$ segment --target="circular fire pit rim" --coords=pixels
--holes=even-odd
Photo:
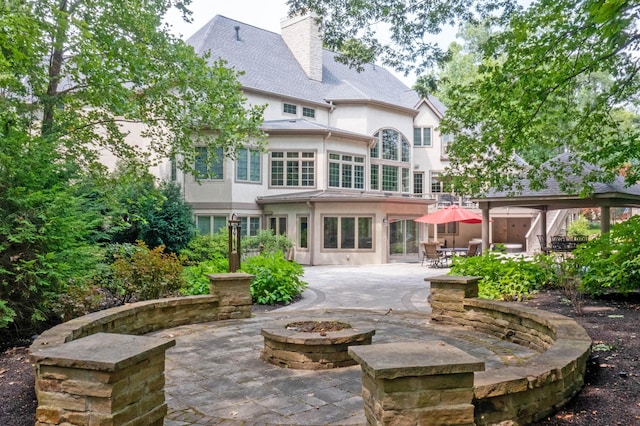
[[[283,321],[270,327],[261,329],[261,335],[275,341],[292,344],[317,345],[339,344],[344,343],[345,339],[352,341],[356,338],[356,341],[368,339],[372,337],[375,333],[375,329],[364,322],[348,323],[351,327],[336,331],[316,332],[308,332],[290,329],[285,328],[287,325],[295,322],[314,322],[314,319],[304,319],[306,320]],[[347,322],[340,320],[325,320],[324,321],[330,321]]]

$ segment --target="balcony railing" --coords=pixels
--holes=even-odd
[[[442,192],[440,193],[432,193],[412,194],[413,197],[418,198],[430,199],[436,201],[436,205],[438,209],[447,207],[453,205],[458,205],[465,208],[472,209],[477,209],[479,208],[478,204],[471,201],[470,198],[449,193]]]

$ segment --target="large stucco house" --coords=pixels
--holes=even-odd
[[[210,60],[224,59],[229,66],[245,73],[238,78],[249,104],[266,106],[263,128],[268,135],[268,153],[252,150],[250,142],[235,160],[220,158],[212,162],[196,161],[199,182],[192,176],[174,172],[172,177],[182,185],[185,198],[193,207],[197,227],[201,233],[213,233],[225,226],[233,213],[241,220],[243,234],[254,234],[261,228],[290,236],[295,245],[295,260],[303,264],[370,264],[420,259],[420,241],[435,238],[464,247],[470,239],[480,237],[480,226],[460,224],[434,226],[417,223],[413,219],[458,200],[446,192],[439,178],[447,163],[446,153],[447,136],[439,133],[437,128],[445,107],[435,98],[422,99],[382,66],[367,64],[362,72],[334,61],[335,53],[322,48],[321,38],[313,19],[307,16],[282,19],[281,35],[217,15],[187,41],[200,54],[210,53]],[[535,214],[523,209],[499,213],[492,219],[493,234],[497,241],[524,241]]]

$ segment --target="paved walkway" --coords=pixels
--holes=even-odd
[[[487,370],[521,362],[536,354],[528,349],[484,335],[431,325],[428,320],[427,285],[423,278],[447,272],[422,267],[418,264],[391,264],[370,266],[309,267],[305,269],[305,280],[310,283],[301,302],[270,312],[256,314],[253,318],[184,326],[161,331],[154,334],[175,338],[178,344],[167,352],[166,393],[169,410],[165,426],[200,425],[366,425],[361,395],[360,366],[332,370],[314,371],[291,370],[265,363],[259,357],[263,344],[260,329],[274,324],[313,319],[338,319],[350,322],[369,322],[376,328],[373,343],[443,340],[485,361]]]

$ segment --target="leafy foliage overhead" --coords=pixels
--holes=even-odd
[[[484,46],[485,58],[496,59],[491,66],[479,67],[480,75],[471,84],[454,86],[449,93],[451,101],[447,115],[442,124],[442,131],[455,134],[456,140],[450,147],[451,173],[461,177],[456,185],[468,193],[480,193],[489,186],[510,190],[521,176],[527,176],[533,189],[543,187],[549,175],[566,184],[565,175],[558,169],[540,168],[541,164],[560,151],[570,152],[575,170],[580,170],[586,164],[598,165],[599,173],[591,173],[579,184],[565,191],[590,193],[593,181],[609,181],[623,170],[629,184],[639,179],[640,129],[637,116],[626,111],[637,110],[640,85],[638,54],[640,38],[638,13],[640,6],[630,2],[586,0],[539,0],[526,11],[514,13],[507,30],[490,38]],[[547,155],[536,155],[537,161],[527,166],[513,163],[513,152],[534,151]],[[473,176],[472,181],[463,176]]]
[[[315,11],[322,17],[326,44],[337,50],[347,41],[356,39],[373,51],[383,63],[405,71],[422,71],[448,56],[430,43],[429,34],[436,34],[444,24],[485,22],[501,30],[481,43],[481,57],[473,59],[479,64],[477,77],[450,86],[446,96],[448,109],[439,131],[453,136],[455,141],[449,144],[450,175],[457,177],[453,182],[458,192],[480,196],[490,188],[518,190],[517,182],[526,176],[532,189],[542,188],[551,176],[563,183],[565,175],[558,169],[541,168],[540,164],[561,152],[571,152],[578,171],[588,162],[601,168],[576,185],[562,187],[568,192],[591,193],[591,182],[610,180],[622,171],[629,184],[640,179],[640,121],[637,116],[640,87],[640,3],[621,0],[535,0],[525,9],[511,2],[457,1],[382,0],[373,2],[330,0],[289,0],[292,11]],[[424,92],[432,90],[431,80],[425,77],[416,87]],[[524,153],[534,161],[529,164],[514,161],[514,153]],[[391,41],[385,45],[380,40],[385,31],[389,31]]]
[[[312,12],[322,18],[322,24],[324,43],[328,48],[342,53],[338,60],[357,68],[363,61],[370,62],[375,58],[379,59],[383,64],[408,73],[412,71],[419,73],[447,57],[447,53],[435,41],[443,27],[490,17],[501,20],[517,9],[517,2],[513,0],[435,0],[431,1],[415,0],[381,0],[373,1],[351,0],[288,0],[290,12],[294,14]]]
[[[26,0],[28,1],[0,1],[0,137],[12,131],[27,132],[32,137],[42,137],[59,148],[59,154],[69,161],[85,165],[95,161],[100,149],[106,149],[120,158],[135,158],[150,161],[167,158],[176,159],[184,170],[193,170],[194,139],[206,146],[224,147],[225,154],[231,154],[250,139],[263,140],[259,128],[263,109],[259,106],[246,108],[236,73],[219,61],[211,67],[186,44],[170,34],[162,19],[170,7],[180,8],[187,20],[189,0],[145,0],[124,2],[108,0]],[[131,129],[131,125],[150,141],[148,149],[124,142]]]

